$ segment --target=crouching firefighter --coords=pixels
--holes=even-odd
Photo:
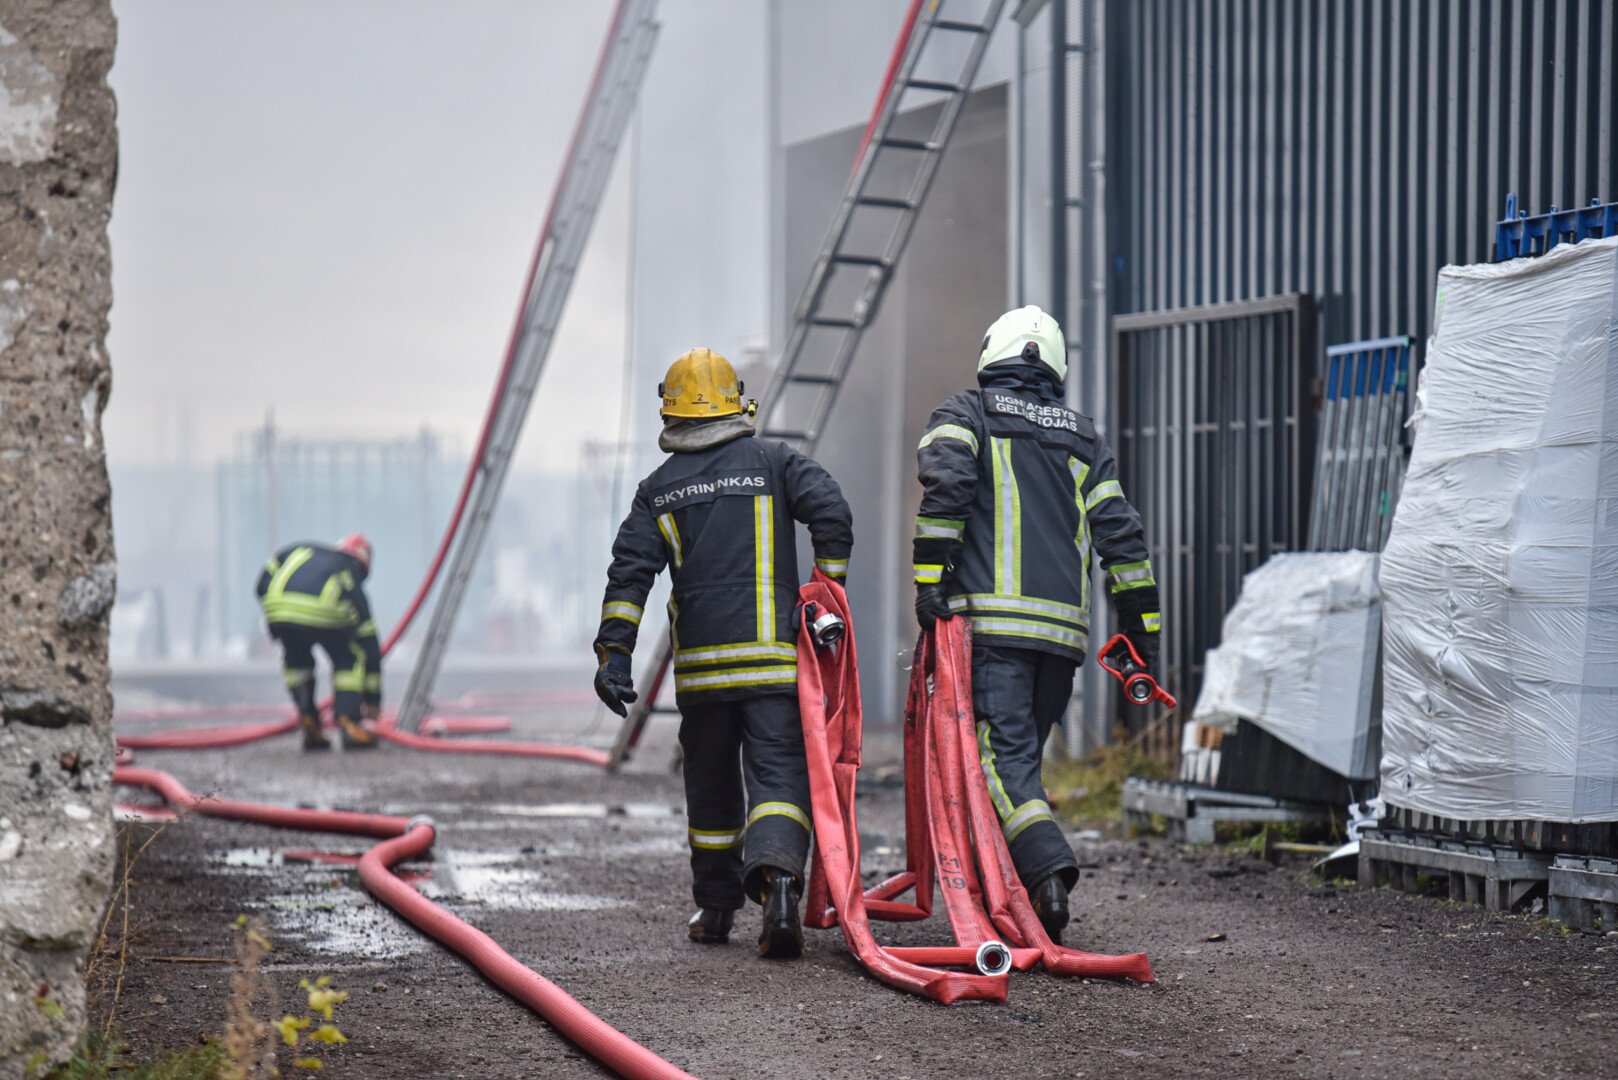
[[[743,386],[724,357],[700,347],[676,359],[660,388],[664,426],[658,445],[671,456],[640,484],[614,544],[595,652],[600,663],[594,689],[620,717],[635,698],[630,661],[648,592],[665,565],[671,572],[670,620],[696,911],[687,925],[690,939],[705,944],[725,943],[746,897],[764,908],[759,947],[765,957],[800,956],[803,939],[798,911],[812,820],[806,754],[798,704],[794,611],[799,586],[794,521],[807,523],[818,568],[842,580],[852,544],[851,512],[836,482],[820,465],[783,444],[753,437],[754,402],[742,409]]]
[[[363,587],[373,555],[370,543],[358,533],[341,540],[335,548],[309,543],[292,544],[275,553],[262,569],[255,586],[271,636],[282,644],[285,682],[298,711],[305,750],[326,750],[331,744],[323,732],[316,703],[314,647],[321,647],[333,666],[334,712],[345,749],[373,748],[378,742],[373,725],[381,711],[381,654],[376,628]]]
[[[988,329],[978,363],[978,389],[950,396],[930,417],[918,448],[919,478],[924,490],[913,544],[917,619],[924,632],[955,614],[970,618],[972,630],[972,693],[982,767],[1015,867],[1048,934],[1058,943],[1069,918],[1068,895],[1078,876],[1076,860],[1045,799],[1041,771],[1043,745],[1069,702],[1075,670],[1087,654],[1092,550],[1098,558],[1123,632],[1154,676],[1160,625],[1159,600],[1139,515],[1123,495],[1112,454],[1090,420],[1063,405],[1067,349],[1058,323],[1031,305],[1005,314]]]

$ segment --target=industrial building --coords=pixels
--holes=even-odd
[[[1245,574],[1275,552],[1304,547],[1326,347],[1405,334],[1419,363],[1440,266],[1489,260],[1508,194],[1529,214],[1610,200],[1618,161],[1611,125],[1618,29],[1611,5],[1540,0],[1358,4],[1060,0],[1007,4],[920,218],[817,450],[856,508],[856,549],[851,571],[870,720],[895,721],[906,681],[900,658],[913,642],[907,548],[915,507],[914,448],[929,408],[968,384],[982,329],[1004,308],[1036,302],[1063,321],[1071,354],[1070,403],[1095,417],[1118,448],[1126,491],[1144,515],[1165,600],[1167,676],[1183,700],[1196,698],[1203,660]],[[700,342],[733,356],[752,387],[765,385],[759,357],[779,355],[808,268],[852,164],[905,2],[666,4],[660,46],[692,61],[651,67],[633,138],[633,386],[653,386],[672,357]],[[1090,665],[1066,733],[1074,751],[1106,740],[1115,716],[1104,676]],[[633,431],[655,431],[655,397],[637,397]],[[983,4],[951,4],[951,18],[972,18]]]

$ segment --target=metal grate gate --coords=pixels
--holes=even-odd
[[[1312,392],[1314,303],[1305,293],[1251,301],[1113,318],[1116,387],[1114,447],[1125,493],[1141,513],[1162,597],[1164,622],[1162,673],[1182,704],[1175,714],[1150,719],[1119,701],[1119,714],[1152,756],[1171,763],[1178,752],[1182,717],[1190,712],[1200,688],[1205,652],[1220,641],[1222,619],[1238,597],[1243,575],[1277,552],[1304,548],[1314,450]]]

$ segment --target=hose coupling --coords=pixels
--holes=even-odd
[[[436,838],[436,825],[432,818],[428,815],[424,814],[418,814],[410,818],[406,825],[405,834],[407,834],[419,826],[425,826],[433,830],[435,840]]]
[[[1013,959],[1009,948],[1003,943],[997,940],[991,939],[980,944],[975,955],[975,965],[980,973],[986,976],[997,976],[1007,974],[1011,969]]]
[[[826,610],[815,617],[811,625],[812,636],[817,645],[823,648],[832,648],[842,639],[846,631],[845,621],[835,613]]]

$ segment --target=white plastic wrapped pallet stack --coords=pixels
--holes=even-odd
[[[1223,622],[1221,644],[1207,653],[1205,679],[1192,717],[1201,725],[1229,726],[1244,717],[1317,762],[1350,779],[1369,779],[1377,775],[1375,676],[1380,623],[1377,554],[1367,552],[1279,553],[1244,578],[1239,598]]]
[[[1395,806],[1463,820],[1512,819],[1581,822],[1618,819],[1618,340],[1618,238],[1559,246],[1543,257],[1498,264],[1446,268],[1439,273],[1437,315],[1418,396],[1415,443],[1382,565],[1385,648],[1382,796]]]

